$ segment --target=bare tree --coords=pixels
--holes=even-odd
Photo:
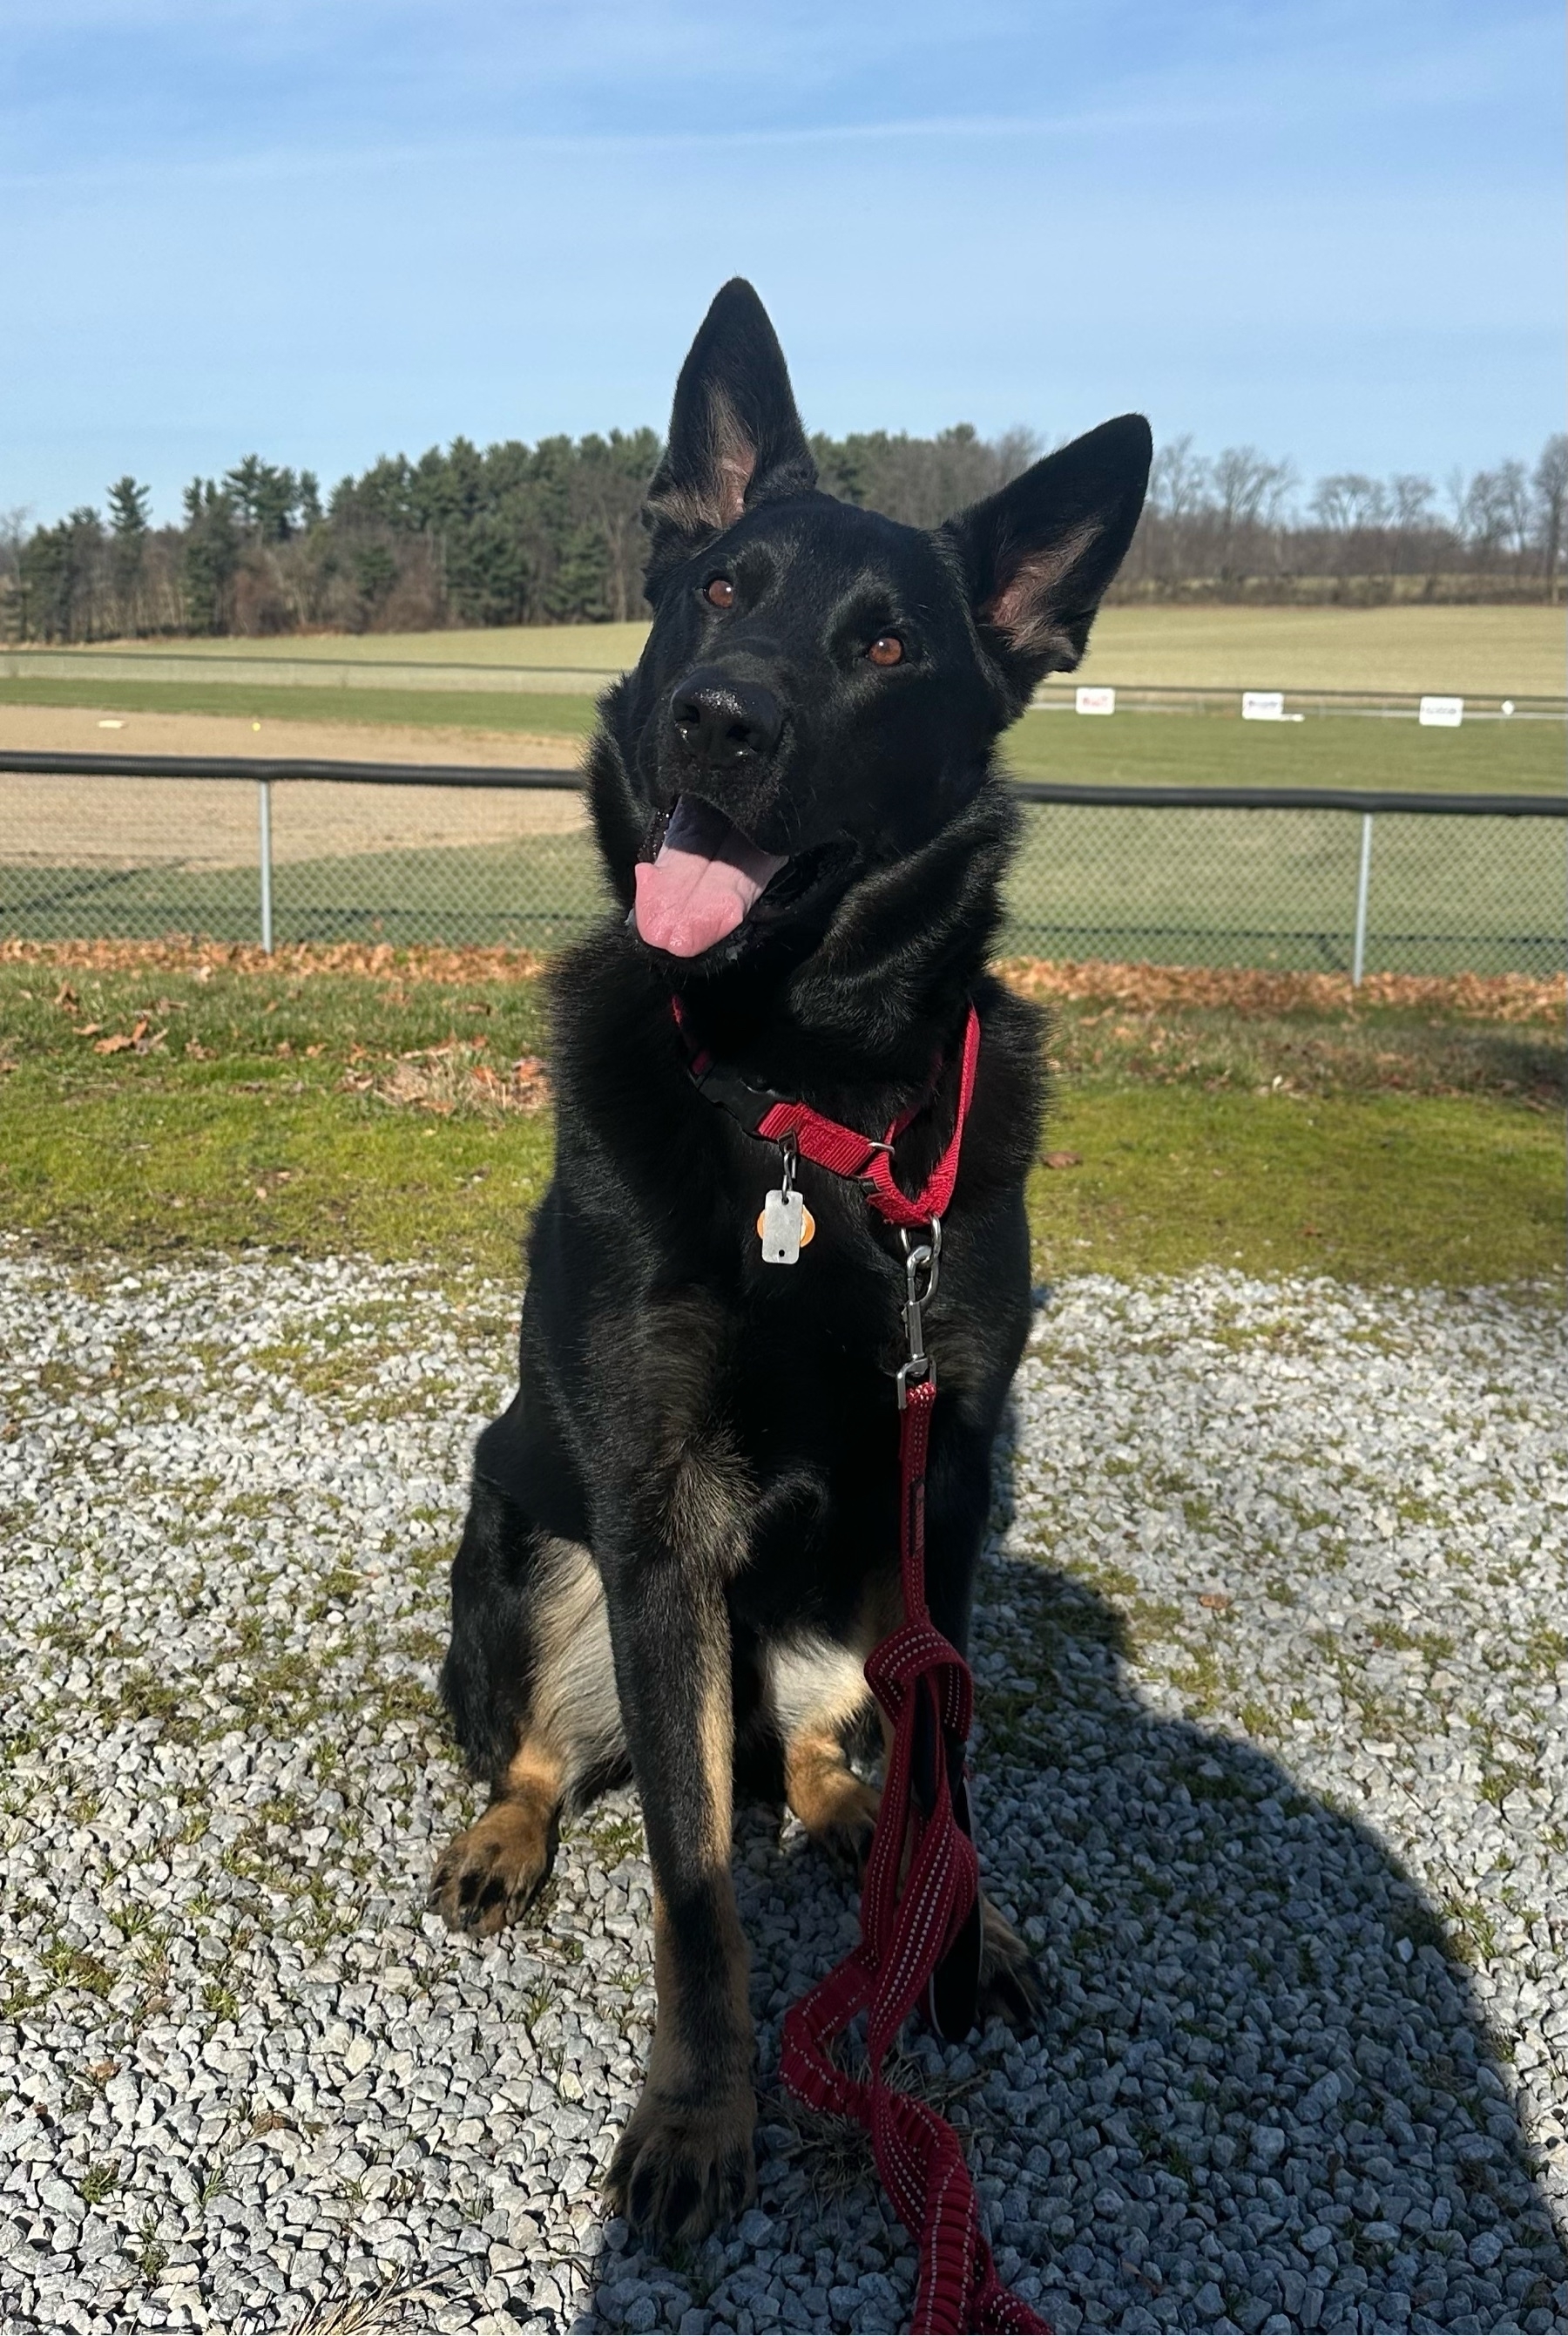
[[[1533,500],[1524,463],[1513,457],[1500,463],[1495,473],[1497,499],[1503,523],[1504,540],[1514,553],[1522,557],[1529,550],[1534,515]]]
[[[1256,548],[1258,535],[1277,526],[1286,498],[1294,481],[1293,466],[1288,462],[1273,462],[1251,445],[1223,449],[1212,465],[1211,479],[1219,530],[1220,574],[1224,580],[1243,582],[1248,571],[1246,550]]]
[[[1536,510],[1536,522],[1543,559],[1543,572],[1549,599],[1555,599],[1557,569],[1563,540],[1564,503],[1568,499],[1568,433],[1556,433],[1547,439],[1537,462],[1533,480]]]
[[[1161,522],[1166,551],[1166,579],[1174,581],[1185,572],[1192,522],[1205,508],[1211,470],[1206,461],[1193,453],[1193,434],[1186,433],[1158,447],[1150,471],[1149,502],[1151,515]]]
[[[1507,541],[1517,525],[1519,495],[1523,483],[1523,465],[1505,463],[1495,470],[1478,470],[1470,480],[1462,508],[1461,530],[1486,562]]]

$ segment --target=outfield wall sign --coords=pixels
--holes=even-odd
[[[1284,719],[1284,706],[1283,692],[1251,690],[1242,694],[1242,719],[1257,721],[1279,721]]]
[[[1418,722],[1421,726],[1458,727],[1462,725],[1465,700],[1461,696],[1423,695],[1419,699]]]
[[[1075,693],[1075,710],[1079,715],[1110,715],[1115,712],[1116,693],[1113,686],[1079,686]]]

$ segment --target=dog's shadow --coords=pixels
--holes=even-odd
[[[997,2026],[964,2049],[914,2040],[905,2072],[963,2126],[1001,2265],[1059,2329],[1557,2327],[1568,2321],[1568,2264],[1534,2179],[1494,2038],[1436,1910],[1366,1826],[1305,1791],[1258,1748],[1151,1709],[1128,1680],[1126,1624],[1104,1598],[1065,1574],[992,1554],[983,1568],[975,1634],[977,1825],[988,1887],[1035,1943],[1050,1985],[1041,2033],[1019,2042]],[[779,1840],[777,1811],[750,1809],[737,1825],[737,1873],[761,2038],[760,2216],[673,2266],[637,2253],[612,2225],[594,2327],[629,2326],[682,2323],[682,2289],[702,2326],[772,2326],[778,2280],[794,2288],[787,2326],[902,2326],[914,2286],[908,2243],[883,2199],[860,2136],[794,2111],[777,2083],[782,2011],[855,1938],[854,1893],[803,1840]]]

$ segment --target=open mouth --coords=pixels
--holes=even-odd
[[[702,955],[740,926],[772,881],[789,863],[787,856],[770,853],[759,847],[721,813],[693,796],[682,795],[673,806],[655,858],[636,865],[634,916],[638,935],[646,944],[684,959]]]

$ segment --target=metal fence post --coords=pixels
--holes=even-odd
[[[261,948],[266,954],[273,954],[272,849],[270,779],[263,778],[258,783],[260,909]]]
[[[1351,974],[1352,987],[1359,987],[1363,980],[1373,825],[1373,813],[1366,813],[1362,816],[1360,861],[1353,944]]]

